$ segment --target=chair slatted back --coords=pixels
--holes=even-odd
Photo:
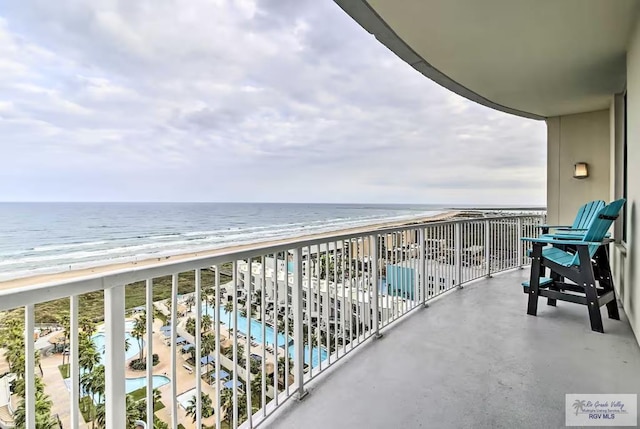
[[[596,200],[585,204],[581,206],[572,225],[571,229],[586,229],[590,227],[591,222],[596,215],[601,209],[605,207],[605,202],[601,200]]]
[[[601,242],[605,237],[612,223],[616,219],[626,200],[624,198],[615,201],[604,207],[596,213],[585,235],[583,236],[581,241],[590,242]],[[593,245],[589,245],[589,253],[592,258],[600,245],[595,244]],[[570,265],[579,265],[579,256],[577,251]]]

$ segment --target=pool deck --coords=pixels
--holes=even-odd
[[[70,427],[70,393],[58,368],[62,363],[62,354],[54,354],[53,355],[41,358],[45,391],[53,401],[52,413],[58,415],[64,427]],[[154,322],[154,331],[152,335],[153,353],[157,353],[160,358],[159,364],[154,367],[153,374],[166,376],[171,378],[171,347],[166,344],[167,339],[160,330],[163,323],[157,318]],[[177,389],[178,396],[194,388],[196,384],[195,369],[192,365],[187,364],[186,359],[189,355],[182,353],[181,347],[177,347],[177,368]],[[157,416],[166,422],[171,422],[171,382],[159,388],[165,408],[156,412]],[[247,338],[238,337],[238,344],[242,345],[252,353],[262,356],[263,352],[263,344],[257,341],[252,346]],[[195,425],[184,409],[178,403],[178,422],[182,424],[187,428],[195,428]],[[186,320],[191,316],[195,316],[195,312],[191,312],[178,320],[177,335],[184,335]],[[146,371],[132,371],[127,365],[125,371],[125,378],[135,378],[146,377]],[[225,318],[221,318],[220,335],[227,338],[231,338]],[[201,389],[213,399],[215,398],[215,388],[203,381]],[[266,363],[275,364],[274,352],[264,349]],[[284,357],[287,353],[283,347],[273,348],[278,357]],[[215,425],[215,416],[204,420],[205,425]],[[91,423],[85,424],[81,416],[80,428],[91,428]],[[134,354],[128,353],[132,359],[138,357],[138,351]],[[5,361],[0,358],[0,367],[7,365]],[[191,373],[182,365],[187,365],[193,369]],[[137,350],[137,342],[134,338],[135,346]],[[98,329],[97,334],[104,333]],[[145,344],[145,357],[147,348]]]

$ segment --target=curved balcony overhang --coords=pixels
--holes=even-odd
[[[626,46],[638,9],[637,0],[602,1],[598,0],[533,1],[492,0],[479,2],[472,0],[335,0],[337,4],[363,27],[402,59],[430,79],[460,95],[491,108],[525,117],[537,119],[609,108],[612,94],[624,91],[626,70]]]

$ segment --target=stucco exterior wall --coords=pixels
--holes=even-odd
[[[628,316],[636,337],[640,341],[640,229],[638,223],[638,205],[640,201],[640,142],[640,27],[637,25],[630,39],[627,52],[627,161],[628,165],[627,178],[627,186],[628,198],[625,208],[627,212],[627,225],[626,256],[623,261],[624,278],[618,287],[622,289],[620,293],[625,311]]]
[[[547,194],[548,224],[571,224],[579,207],[586,202],[597,199],[609,201],[611,192],[610,151],[611,134],[610,125],[610,111],[606,110],[548,118],[547,123],[548,132],[547,147]],[[585,179],[573,179],[574,164],[578,162],[587,162],[589,169],[589,177]]]

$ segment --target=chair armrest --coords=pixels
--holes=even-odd
[[[586,228],[582,228],[560,227],[558,228],[554,228],[562,231],[572,231],[581,232],[589,230]]]
[[[554,229],[558,228],[562,228],[571,229],[571,225],[538,225],[535,227],[540,229],[545,228],[554,228]]]
[[[585,236],[586,232],[582,230],[578,230],[564,231],[561,230],[561,232],[557,232],[544,234],[540,235],[539,238],[546,239],[548,238],[564,240],[564,241],[569,240],[579,240]],[[610,232],[605,235],[605,239],[609,239],[611,236]]]
[[[610,238],[606,238],[599,242],[571,240],[556,239],[552,237],[539,237],[535,238],[531,237],[522,237],[521,240],[534,243],[535,244],[548,244],[571,245],[581,246],[592,245],[601,245],[608,244],[615,241]]]

